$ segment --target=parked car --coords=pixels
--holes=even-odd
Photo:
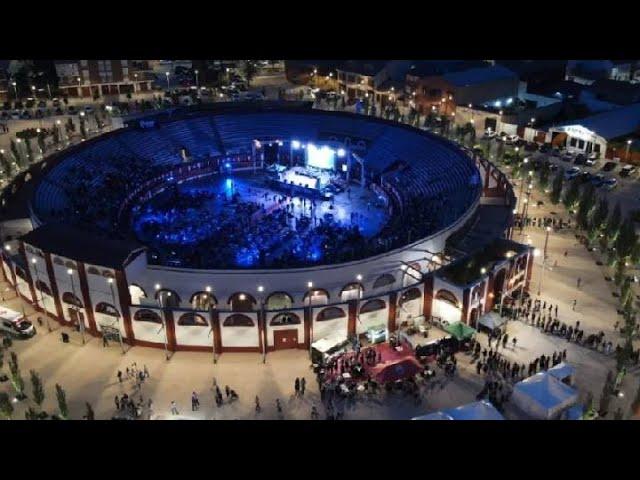
[[[608,172],[613,171],[616,167],[616,162],[608,161],[610,162],[606,162],[602,169],[602,171]]]
[[[484,136],[485,138],[492,139],[496,137],[497,133],[494,131],[485,131]]]
[[[604,175],[602,174],[597,174],[593,176],[592,176],[590,180],[590,181],[595,187],[599,187],[604,183],[605,179]]]
[[[72,106],[68,106],[67,111],[68,114],[73,115],[77,114],[78,112],[74,105],[70,105]]]
[[[20,111],[18,110],[14,110],[11,114],[11,118],[15,120],[21,119],[20,118]]]
[[[585,165],[590,166],[594,166],[597,162],[597,158],[590,155],[590,156],[586,158],[585,163]]]
[[[20,118],[23,119],[31,119],[31,113],[27,110],[23,110],[20,115]]]
[[[569,180],[574,178],[581,173],[581,169],[577,167],[572,167],[572,168],[566,171],[564,175],[564,179]]]
[[[609,178],[605,180],[602,185],[605,189],[609,190],[613,190],[617,185],[618,183],[616,178]]]
[[[567,162],[572,162],[574,157],[573,156],[571,153],[567,152],[561,156],[561,160]]]
[[[94,110],[93,106],[89,105],[87,105],[84,107],[84,111],[87,113],[93,113],[94,111]]]
[[[505,143],[508,145],[512,145],[518,142],[519,140],[519,136],[517,135],[508,135],[507,137],[506,135]]]
[[[627,177],[632,174],[636,171],[636,167],[631,165],[626,165],[620,170],[619,175],[622,177]]]

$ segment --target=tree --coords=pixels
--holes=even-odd
[[[52,136],[53,142],[56,147],[59,145],[60,141],[60,134],[59,129],[57,125],[54,125],[53,127]]]
[[[39,419],[39,415],[38,412],[31,407],[28,407],[27,411],[25,413],[25,419],[28,420],[37,420]]]
[[[596,201],[596,194],[594,184],[588,184],[583,190],[579,200],[577,215],[577,220],[578,226],[582,229],[587,230],[589,226],[591,213],[594,208]]]
[[[631,279],[630,277],[626,277],[623,282],[622,285],[620,292],[620,302],[623,306],[626,303],[629,296],[632,296],[632,284]]]
[[[613,392],[613,372],[609,371],[601,394],[599,406],[599,412],[600,416],[604,417],[607,415],[610,402],[611,398],[610,397]]]
[[[626,270],[626,266],[625,268],[624,262],[617,262],[616,266],[616,270],[614,274],[614,281],[616,285],[617,286],[621,286],[625,278]]]
[[[635,228],[633,223],[628,217],[619,229],[619,233],[614,243],[618,258],[622,262],[627,262],[637,242],[638,238],[635,232]]]
[[[548,163],[544,163],[541,167],[539,171],[539,185],[542,190],[546,190],[547,186],[548,187],[550,172],[549,164]]]
[[[605,234],[608,239],[614,239],[617,237],[622,221],[622,214],[621,209],[619,201],[615,207],[613,212],[609,218],[609,220],[607,223]]]
[[[24,381],[20,373],[18,361],[17,356],[15,352],[11,352],[10,357],[9,365],[11,376],[11,380],[14,387],[18,395],[19,396],[23,394],[24,388]]]
[[[505,150],[504,142],[500,141],[502,142],[498,142],[496,155],[496,159],[500,162],[502,162],[503,158],[504,158]]]
[[[46,149],[45,136],[44,132],[40,132],[37,138],[38,146],[42,155],[43,157]]]
[[[640,413],[640,385],[639,383],[635,398],[634,399],[631,404],[632,414],[633,415]]]
[[[636,243],[633,247],[630,257],[630,262],[634,265],[638,264],[640,261],[640,242],[636,242]]]
[[[10,143],[10,147],[14,160],[17,165],[21,165],[22,163],[21,156],[18,150],[16,142],[12,139],[11,139]]]
[[[566,191],[563,200],[565,207],[570,210],[573,210],[578,201],[580,197],[580,184],[578,180],[574,178],[569,185],[569,187]]]
[[[607,219],[608,213],[608,202],[606,197],[600,199],[594,209],[591,220],[590,227],[599,231],[603,228]]]
[[[83,120],[81,117],[80,122],[80,132],[82,139],[85,139],[86,141],[87,135],[84,118]]]
[[[557,205],[560,201],[563,186],[564,176],[564,169],[559,169],[559,170],[554,178],[552,186],[552,190],[550,196],[552,204]]]
[[[28,163],[32,163],[34,160],[32,148],[31,143],[31,139],[26,137],[25,142],[26,149],[27,155],[27,159]]]
[[[56,391],[56,395],[59,409],[61,417],[65,419],[68,417],[68,407],[66,399],[66,393],[62,387],[58,384],[55,385]]]
[[[243,72],[245,77],[247,81],[247,84],[250,85],[252,80],[255,76],[257,72],[257,69],[253,61],[249,60],[248,60],[246,61],[245,62]]]
[[[85,403],[86,407],[86,412],[84,418],[87,420],[95,420],[95,416],[94,412],[90,403],[87,402]]]
[[[43,384],[41,379],[35,370],[31,370],[30,373],[32,388],[32,393],[33,399],[40,409],[45,398],[45,394]]]
[[[3,392],[0,392],[0,412],[5,419],[9,419],[12,417],[14,410],[12,403],[7,393]]]

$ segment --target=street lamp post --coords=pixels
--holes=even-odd
[[[213,322],[213,302],[211,296],[211,287],[206,285],[205,289],[207,296],[208,303],[209,317],[211,323],[212,345],[212,355],[213,363],[216,364],[217,362],[216,350],[215,337],[215,330]]]
[[[310,280],[307,284],[308,289],[307,290],[307,307],[309,312],[310,322],[309,345],[309,352],[310,358],[312,358],[312,354],[313,332],[313,322],[311,304],[311,291],[313,284]]]
[[[79,77],[77,78],[78,86],[78,96],[79,98],[82,97],[81,80],[81,78]]]
[[[42,288],[40,286],[40,301],[43,310],[48,331],[51,332],[52,330],[50,326],[48,315],[44,299]],[[35,287],[36,293],[35,297],[36,303],[36,307],[39,307],[38,303],[37,294],[38,288],[40,283],[39,274],[37,266],[37,258],[32,258],[31,262],[32,262],[36,277],[36,289]]]
[[[18,99],[17,84],[14,80],[12,83],[12,85],[14,89],[15,98],[16,100]]]
[[[541,292],[542,279],[544,274],[546,264],[547,256],[547,251],[549,235],[551,230],[551,226],[547,226],[546,229],[546,233],[544,247],[543,252],[542,269],[541,274],[539,279],[538,290],[537,295],[540,296]]]
[[[626,142],[626,155],[625,157],[627,162],[629,162],[630,158],[630,147],[632,143],[632,140],[630,139],[629,138]]]
[[[167,88],[169,91],[170,87],[170,72],[167,71],[165,74],[166,76],[167,84]]]
[[[262,323],[266,334],[266,315],[263,294],[265,288],[261,285],[257,287],[260,310],[260,319]],[[267,363],[266,362],[266,341],[267,335],[263,335],[262,344],[262,348],[263,364]]]
[[[112,303],[114,307],[118,313],[118,329],[120,329],[120,310],[116,308],[116,302],[114,290],[113,285],[114,279],[112,278],[108,278],[107,281],[109,285],[112,299]],[[120,333],[118,336],[120,345],[122,350],[122,354],[126,354],[122,339],[122,335]]]
[[[162,292],[160,292],[161,286],[160,284],[156,284],[155,287],[157,293],[159,306],[161,310],[161,318],[163,326],[164,334],[164,341],[165,357],[167,361],[169,360],[168,345],[167,331],[167,327],[165,315],[164,308],[162,300]],[[171,292],[167,292],[167,296],[171,296]]]
[[[199,92],[199,72],[197,69],[193,72],[195,73],[196,81],[196,86],[198,90],[198,94]]]
[[[80,316],[81,312],[78,310],[78,306],[75,303],[75,299],[77,298],[75,289],[75,285],[73,277],[73,269],[69,268],[67,272],[70,278],[73,296],[73,301],[74,301],[73,305],[75,308],[76,314],[76,318],[78,322],[82,340],[83,346],[86,342],[85,339],[84,324],[84,320]]]

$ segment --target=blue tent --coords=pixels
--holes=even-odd
[[[537,419],[557,419],[563,411],[577,403],[578,397],[578,392],[573,388],[563,383],[548,372],[543,373],[539,373],[520,382],[515,385],[513,391],[512,399],[513,403],[530,416]]]
[[[466,405],[432,413],[424,416],[414,418],[414,420],[504,420],[504,418],[500,412],[489,402],[484,400],[471,403]]]

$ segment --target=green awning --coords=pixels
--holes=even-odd
[[[446,328],[444,329],[458,340],[464,340],[472,337],[477,331],[473,328],[460,322],[455,322],[444,327]]]

